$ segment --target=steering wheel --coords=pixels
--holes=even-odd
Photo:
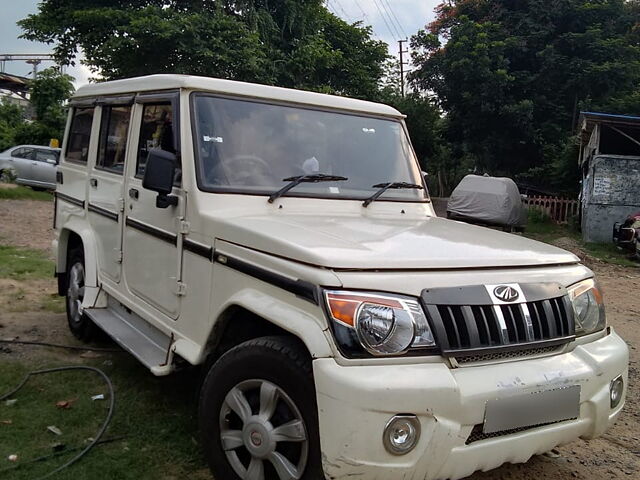
[[[274,184],[275,179],[268,163],[263,159],[257,156],[248,154],[237,154],[223,160],[211,171],[211,178],[225,178],[229,185],[249,185],[253,186],[258,185],[270,186]]]

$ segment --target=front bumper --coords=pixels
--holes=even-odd
[[[490,470],[506,462],[517,463],[527,461],[532,455],[544,453],[556,446],[580,438],[592,438],[601,434],[615,421],[623,406],[624,398],[614,410],[610,408],[609,384],[615,378],[623,374],[626,396],[628,365],[628,349],[624,341],[611,330],[609,334],[597,340],[575,347],[572,351],[547,357],[452,369],[443,363],[341,366],[333,359],[318,359],[313,362],[317,394],[323,465],[326,479],[356,477],[363,479],[459,479],[479,470]],[[579,418],[466,444],[474,426],[483,424],[486,401],[519,393],[536,392],[571,385],[581,385]],[[395,414],[415,414],[420,420],[422,433],[416,448],[406,456],[394,456],[383,448],[382,435],[384,426]]]

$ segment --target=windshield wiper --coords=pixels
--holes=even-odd
[[[283,179],[283,181],[290,182],[279,190],[271,195],[268,200],[269,203],[273,203],[277,199],[281,197],[296,186],[302,183],[317,183],[321,182],[344,181],[349,179],[347,177],[323,174],[307,174],[309,175],[296,176]]]
[[[423,189],[423,186],[415,184],[404,182],[392,182],[388,183],[383,183],[374,185],[371,187],[380,189],[373,195],[365,200],[362,207],[367,207],[376,200],[389,189]]]

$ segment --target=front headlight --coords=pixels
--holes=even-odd
[[[343,351],[356,354],[363,349],[371,355],[380,356],[402,355],[412,348],[435,348],[435,340],[423,311],[416,299],[394,295],[339,291],[326,291],[325,296],[329,314],[333,322],[336,340]]]
[[[576,327],[576,336],[584,335],[604,329],[606,326],[606,318],[602,292],[594,279],[588,279],[572,286],[567,289],[572,303],[575,315]]]

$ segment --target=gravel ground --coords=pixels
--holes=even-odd
[[[631,357],[629,375],[629,388],[626,405],[622,415],[614,427],[602,437],[591,441],[580,440],[558,448],[544,455],[534,457],[525,464],[505,465],[493,471],[473,474],[471,480],[527,479],[558,479],[576,478],[590,480],[613,479],[640,479],[640,383],[638,362],[640,357],[640,268],[621,267],[587,259],[589,265],[596,273],[605,291],[609,324],[629,343]],[[6,201],[0,201],[0,238],[2,243],[49,250],[52,233],[51,224],[52,207],[48,202],[21,201]],[[10,312],[0,311],[0,338],[12,338],[19,337],[24,340],[53,341],[63,343],[76,343],[65,327],[65,315],[59,314],[19,311]],[[17,284],[13,282],[11,288],[5,281],[0,290],[0,305],[9,305],[12,293],[19,289],[27,296],[38,290],[54,291],[55,286],[52,280]],[[3,355],[26,355],[26,350],[0,345],[0,362]],[[578,248],[566,239],[562,239],[562,246],[569,249]]]

